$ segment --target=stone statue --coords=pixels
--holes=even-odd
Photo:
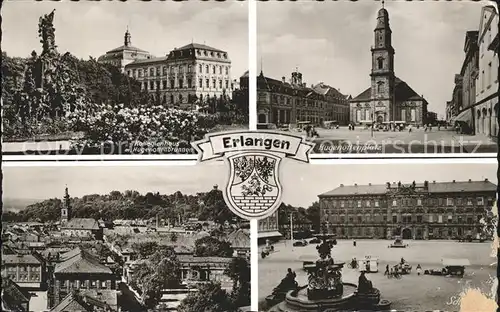
[[[369,293],[373,291],[373,287],[372,282],[367,279],[364,271],[362,271],[359,277],[358,282],[358,293]]]
[[[48,54],[52,54],[56,52],[55,37],[55,29],[53,24],[55,9],[49,14],[46,14],[42,17],[39,18],[39,35],[41,39],[42,47],[43,48],[42,53],[43,55]]]

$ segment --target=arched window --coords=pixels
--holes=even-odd
[[[380,82],[380,80],[377,84],[377,91],[378,93],[382,93],[383,92],[384,82]]]
[[[382,58],[378,58],[377,61],[378,69],[383,69],[383,63],[384,59]]]

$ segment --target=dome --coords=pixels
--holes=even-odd
[[[384,8],[383,8],[379,10],[378,13],[378,17],[388,17],[388,11]]]

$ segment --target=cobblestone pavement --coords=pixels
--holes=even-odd
[[[369,255],[379,259],[379,272],[367,274],[373,285],[381,291],[382,298],[392,301],[392,309],[411,311],[443,310],[452,311],[459,311],[459,294],[468,287],[480,288],[483,293],[491,293],[492,284],[490,277],[496,276],[496,254],[492,254],[491,243],[462,243],[451,241],[419,241],[407,240],[408,248],[387,248],[393,241],[385,240],[357,240],[357,246],[353,247],[351,240],[339,240],[338,245],[333,248],[332,253],[335,262],[347,262],[354,257],[359,258]],[[302,260],[305,255],[317,257],[316,245],[309,245],[305,247],[292,247],[289,241],[285,243],[281,242],[275,245],[275,252],[264,259],[259,259],[259,296],[261,308],[265,308],[265,298],[286,274],[287,267],[296,271],[298,284],[304,286],[307,282],[307,275],[302,269]],[[415,271],[417,264],[421,264],[423,270],[433,268],[441,268],[441,258],[466,258],[472,264],[466,268],[466,272],[464,278],[422,275],[418,276]],[[383,275],[386,264],[395,265],[402,257],[413,266],[413,271],[399,279],[389,279]],[[343,281],[357,284],[359,273],[355,270],[350,269],[346,266],[342,271]]]
[[[447,130],[434,128],[430,131],[425,131],[422,129],[415,129],[410,132],[406,131],[396,132],[392,132],[374,131],[372,137],[372,131],[368,129],[358,128],[352,131],[348,130],[345,126],[338,129],[317,129],[319,137],[314,139],[316,146],[314,150],[317,153],[410,153],[496,153],[498,147],[496,142],[486,136],[480,135],[460,135],[451,130]]]

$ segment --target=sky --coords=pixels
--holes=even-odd
[[[259,70],[262,66],[265,75],[279,80],[284,76],[289,80],[291,74],[297,67],[303,76],[303,81],[309,85],[323,82],[339,89],[343,94],[357,96],[370,86],[371,56],[370,48],[374,43],[374,31],[377,13],[381,6],[381,1],[335,1],[315,2],[311,1],[283,2],[258,2],[257,17],[257,43]],[[444,117],[446,102],[451,100],[454,83],[454,75],[459,73],[465,56],[464,47],[466,30],[478,30],[482,6],[490,4],[487,0],[480,3],[469,1],[388,1],[384,4],[389,13],[393,47],[395,51],[395,74],[410,85],[419,95],[423,95],[429,103],[428,109]]]
[[[210,191],[215,184],[222,190],[226,182],[226,169],[223,162],[210,162],[189,166],[173,166],[169,165],[157,166],[86,166],[70,167],[66,166],[34,167],[3,167],[3,197],[10,199],[20,199],[41,200],[51,198],[62,198],[66,184],[71,196],[79,197],[90,194],[107,194],[114,190],[122,191],[129,190],[136,190],[143,194],[147,192],[159,192],[163,194],[171,194],[177,191],[187,194]],[[316,199],[318,195],[343,185],[360,184],[382,184],[399,181],[410,184],[413,180],[422,184],[424,180],[433,181],[466,181],[470,179],[479,181],[487,178],[493,183],[497,184],[496,171],[498,167],[494,164],[349,164],[335,165],[305,164],[294,161],[285,160],[282,165],[282,170],[283,202],[291,205],[308,208]]]
[[[246,2],[211,2],[192,1],[180,2],[104,1],[81,1],[77,2],[63,1],[59,2],[47,1],[10,0],[2,4],[2,50],[11,56],[28,57],[32,50],[41,51],[38,35],[38,25],[39,17],[56,9],[54,20],[56,43],[60,52],[70,52],[79,58],[88,59],[89,55],[96,58],[108,51],[123,45],[124,35],[128,25],[131,35],[132,45],[147,51],[156,56],[164,56],[173,49],[195,42],[227,51],[232,62],[233,79],[239,78],[248,68],[248,6]]]

